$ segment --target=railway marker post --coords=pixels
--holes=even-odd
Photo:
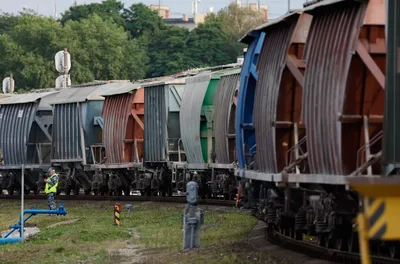
[[[122,207],[120,203],[115,203],[114,208],[114,224],[120,226],[120,214],[122,210]]]
[[[187,184],[187,200],[188,204],[186,206],[184,210],[183,221],[183,249],[187,249],[187,248],[191,249],[200,247],[200,226],[204,224],[204,215],[202,209],[198,208],[198,202],[197,198],[198,194],[198,186],[196,182],[192,181]]]

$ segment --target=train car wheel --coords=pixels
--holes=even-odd
[[[130,188],[125,188],[124,191],[124,195],[126,196],[130,196]]]

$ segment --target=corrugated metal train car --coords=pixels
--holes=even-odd
[[[234,101],[234,95],[239,83],[239,75],[240,69],[231,68],[222,70],[210,71],[205,71],[194,77],[188,78],[186,82],[187,87],[183,96],[181,112],[180,118],[182,141],[187,161],[183,162],[175,163],[175,169],[183,168],[184,172],[178,176],[178,188],[184,188],[184,182],[191,178],[195,179],[201,187],[202,195],[206,193],[215,195],[224,194],[227,196],[235,191],[236,182],[233,176],[234,160],[233,155],[235,143],[231,140],[235,136],[234,127],[234,115],[230,120],[226,122],[232,113],[232,105]],[[225,144],[216,146],[215,142],[217,133],[224,138]],[[218,116],[219,123],[216,127],[215,112]],[[224,161],[223,158],[230,155],[231,159],[227,158]],[[216,157],[221,160],[216,162]],[[216,156],[218,150],[219,157]]]
[[[95,163],[95,167],[101,170],[102,185],[107,187],[108,193],[121,193],[122,190],[128,196],[130,192],[130,186],[135,180],[135,168],[141,167],[141,162],[143,158],[144,122],[144,89],[138,84],[134,84],[130,82],[102,94],[105,98],[102,115],[104,121],[103,134],[103,143],[100,147],[104,149],[102,157]]]
[[[60,89],[56,95],[46,100],[53,108],[53,122],[51,152],[51,164],[60,171],[60,177],[63,181],[59,189],[68,194],[73,190],[78,195],[79,189],[83,188],[85,194],[89,194],[92,189],[92,183],[95,170],[90,166],[94,163],[91,151],[91,145],[101,142],[101,129],[99,120],[104,99],[98,92],[102,85],[92,85],[73,87],[66,89]]]
[[[57,92],[45,92],[43,93],[34,93],[13,95],[4,98],[0,100],[0,170],[2,175],[1,179],[0,190],[5,189],[10,196],[16,191],[20,192],[21,176],[22,163],[26,167],[25,176],[25,193],[32,191],[36,194],[43,183],[41,175],[50,165],[50,160],[52,136],[53,123],[51,106],[44,100],[54,96]]]
[[[260,26],[241,40],[249,45],[249,51],[254,54],[257,46],[262,45],[256,64],[252,68],[245,59],[239,92],[236,125],[239,168],[235,170],[235,175],[239,176],[244,189],[246,207],[256,208],[258,216],[266,221],[271,229],[301,241],[303,233],[317,236],[319,245],[354,251],[357,245],[357,234],[352,228],[359,202],[357,193],[347,188],[347,178],[361,176],[379,177],[382,148],[386,54],[385,29],[385,1],[376,0],[364,1],[340,0],[326,0],[313,3],[300,12],[296,12]],[[251,59],[254,64],[254,55],[248,55]],[[264,38],[260,45],[260,38],[264,34]],[[249,84],[250,76],[253,83]]]

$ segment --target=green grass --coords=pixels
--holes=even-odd
[[[216,209],[212,207],[202,206],[205,211],[205,222],[201,232],[201,251],[182,251],[182,220],[183,206],[179,205],[152,203],[133,203],[134,208],[132,213],[127,213],[124,209],[121,215],[121,226],[114,226],[113,221],[113,202],[79,202],[66,201],[65,206],[68,213],[66,217],[35,216],[28,222],[39,227],[42,231],[30,240],[23,243],[0,246],[0,257],[1,263],[117,263],[127,257],[119,254],[116,250],[127,247],[128,243],[139,246],[141,256],[141,262],[150,263],[193,263],[205,262],[210,263],[255,263],[254,258],[256,258],[258,263],[267,263],[269,257],[261,253],[253,253],[249,259],[247,244],[242,242],[246,240],[248,233],[256,223],[256,219],[238,210]],[[0,230],[6,230],[10,224],[15,224],[18,218],[19,208],[19,202],[1,201],[0,206]],[[76,222],[51,228],[47,228],[52,224],[76,218]],[[46,201],[39,201],[39,208],[46,209]],[[26,208],[32,207],[34,203],[28,202]],[[127,251],[134,255],[139,254],[132,251]],[[237,250],[232,251],[236,246]]]

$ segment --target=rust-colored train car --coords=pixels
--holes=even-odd
[[[256,72],[258,77],[254,99],[251,94],[242,93],[237,101],[249,104],[254,100],[253,122],[245,125],[254,126],[256,138],[256,151],[245,155],[255,155],[254,169],[247,164],[236,171],[236,175],[243,178],[248,193],[246,206],[254,207],[257,200],[259,216],[285,234],[301,240],[303,233],[317,235],[320,246],[333,247],[355,251],[357,243],[357,235],[352,228],[352,220],[356,215],[359,202],[356,193],[348,189],[347,178],[362,175],[377,177],[381,172],[380,160],[382,148],[386,61],[385,10],[385,1],[379,0],[362,1],[346,0],[312,1],[300,12],[295,12],[261,26],[248,34],[247,40],[261,32],[265,33],[263,47],[259,56]],[[239,107],[237,116],[243,115]]]
[[[113,89],[103,94],[105,100],[102,112],[102,116],[104,121],[103,132],[103,145],[99,147],[104,148],[102,157],[97,167],[102,170],[101,179],[102,185],[107,185],[109,193],[124,191],[125,195],[129,195],[130,191],[130,187],[135,178],[135,173],[133,169],[141,166],[141,162],[143,158],[144,117],[144,90],[139,84],[127,83],[117,89]]]

